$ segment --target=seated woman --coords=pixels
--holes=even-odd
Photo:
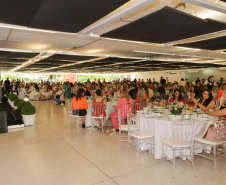
[[[92,115],[95,116],[101,116],[105,117],[106,116],[106,112],[105,111],[107,107],[107,103],[105,99],[101,97],[101,90],[97,90],[96,93],[96,97],[97,98],[93,99],[92,104],[93,112],[92,110]],[[101,121],[100,119],[96,119],[97,124],[98,122],[99,128],[100,129],[102,129]]]
[[[59,87],[57,92],[55,93],[56,97],[54,100],[57,104],[57,105],[61,105],[59,104],[63,103],[65,104],[64,98],[64,94],[62,90],[62,87]]]
[[[38,92],[38,88],[35,83],[29,88],[28,92],[30,92],[28,96],[30,100],[35,100],[33,99],[38,100],[39,100],[40,96],[40,93]],[[36,98],[38,99],[35,99]]]
[[[202,97],[202,91],[200,87],[196,86],[192,87],[194,88],[192,92],[191,94],[190,92],[190,102],[193,102],[193,99],[198,99]]]
[[[205,91],[204,89],[203,96],[203,97],[199,99],[198,100],[194,98],[193,101],[195,103],[194,108],[199,108],[203,110],[204,111],[208,111],[209,109],[213,109],[215,105],[215,101],[213,99],[212,92],[210,90],[206,89]]]
[[[133,101],[131,97],[129,97],[128,91],[129,90],[125,89],[121,92],[121,98],[120,98],[117,106],[115,107],[116,111],[110,115],[112,121],[113,129],[112,131],[111,129],[111,132],[118,131],[119,127],[118,119],[115,117],[118,117],[118,111],[116,110],[120,109],[121,116],[122,118],[126,118],[127,116],[128,111],[130,111],[129,109],[132,109],[132,105]],[[126,109],[127,105],[128,107],[128,109]]]
[[[167,93],[165,90],[164,86],[159,86],[158,88],[158,92],[156,94],[156,98],[162,100],[163,99],[167,99],[168,94]]]
[[[182,98],[182,94],[180,90],[181,89],[175,89],[174,92],[173,97],[169,99],[169,103],[178,102],[183,102],[181,103],[185,104],[185,101],[183,97]]]
[[[223,87],[225,85],[218,84],[219,87],[218,87],[216,99],[220,99],[222,96],[224,92]]]
[[[80,90],[79,88],[75,97],[73,97],[71,104],[72,109],[73,107],[73,114],[77,115],[82,116],[85,116],[87,113],[88,106],[86,98],[82,97],[84,96],[84,91],[81,87]],[[83,124],[85,122],[85,118],[83,117],[82,120]]]
[[[105,87],[103,95],[110,96],[112,95],[108,88],[109,87]]]
[[[136,111],[144,109],[142,108],[146,106],[147,106],[147,101],[145,97],[145,92],[143,88],[139,88],[138,90],[138,94],[136,99],[135,100],[133,104],[133,112],[135,115]]]
[[[219,110],[221,110],[225,108],[226,108],[226,84],[223,84],[222,87],[221,86],[223,92],[220,98],[218,99],[216,99],[216,103],[215,110],[221,109]]]

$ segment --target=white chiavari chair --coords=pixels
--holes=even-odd
[[[154,135],[151,133],[140,129],[140,120],[139,116],[135,116],[133,113],[129,113],[127,116],[128,130],[128,136],[127,149],[126,156],[128,153],[129,148],[131,145],[135,145],[137,149],[137,164],[139,164],[139,156],[141,144],[141,140],[143,142],[150,142],[151,149],[154,150]],[[134,140],[130,139],[133,138],[134,138]]]
[[[102,129],[102,133],[104,132],[104,128],[105,124],[104,119],[104,114],[105,110],[104,109],[104,104],[102,103],[100,103],[96,102],[98,103],[93,103],[92,106],[91,125],[90,134],[92,133],[92,129],[93,130],[96,123],[95,120],[97,121],[100,120]]]
[[[68,123],[67,121],[68,126],[68,130],[69,132],[72,121],[72,118],[74,118],[77,125],[77,133],[79,133],[80,127],[79,129],[79,124],[80,126],[82,122],[82,118],[85,116],[79,116],[79,103],[77,102],[71,102],[73,103],[68,103]]]
[[[195,147],[195,151],[201,148],[203,151],[204,149],[204,154],[200,153],[196,153],[194,154],[198,156],[213,161],[214,163],[214,175],[217,175],[217,155],[221,153],[221,151],[218,151],[218,147],[221,146],[225,147],[224,148],[224,154],[226,151],[225,141],[226,139],[226,122],[220,121],[218,121],[213,124],[211,128],[209,128],[207,134],[205,135],[209,138],[207,138],[200,136],[195,137]],[[206,155],[206,146],[209,145],[213,148],[213,158],[210,158],[212,157]],[[200,147],[196,147],[197,144],[201,144]],[[226,158],[226,153],[224,157]],[[209,136],[206,135],[210,134],[209,135]]]
[[[124,134],[126,133],[124,132],[128,132],[127,117],[128,114],[131,113],[132,113],[132,104],[129,104],[122,106],[121,109],[116,110],[118,111],[118,117],[117,117],[119,125],[119,136],[118,140],[117,151],[119,150],[119,146],[121,141],[128,141],[128,136]]]
[[[172,124],[172,137],[162,139],[162,158],[164,163],[164,157],[165,157],[170,160],[173,164],[173,178],[174,176],[175,171],[176,163],[175,165],[176,159],[176,157],[182,157],[187,159],[191,162],[193,170],[194,175],[196,176],[195,173],[193,158],[194,158],[193,145],[194,147],[194,123],[190,121],[173,121]],[[171,161],[169,155],[168,151],[173,153],[173,158]]]

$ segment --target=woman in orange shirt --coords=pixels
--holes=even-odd
[[[87,113],[88,106],[86,98],[82,97],[84,96],[84,90],[82,89],[78,89],[77,94],[75,97],[73,97],[71,104],[72,109],[73,107],[73,113],[74,115],[85,116]],[[83,116],[82,120],[84,124],[84,122],[85,118]]]

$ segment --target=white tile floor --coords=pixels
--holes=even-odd
[[[89,185],[93,184],[104,185],[113,185],[117,184],[124,185],[144,185],[148,184],[161,185],[169,184],[184,185],[215,185],[226,185],[226,160],[222,158],[218,157],[218,176],[213,176],[213,162],[195,156],[195,166],[197,177],[193,176],[191,165],[188,161],[177,160],[176,178],[172,179],[172,163],[166,162],[162,165],[161,160],[155,160],[152,155],[147,152],[140,153],[140,164],[136,165],[136,154],[135,149],[131,148],[127,157],[125,155],[126,142],[122,144],[118,153],[116,150],[118,135],[116,134],[112,136],[102,135],[99,130],[93,131],[91,136],[88,129],[83,129],[78,135],[74,124],[68,133],[67,127],[67,106],[56,106],[54,102],[50,101],[44,102],[32,102],[36,107],[37,111],[36,115],[35,126],[11,130],[6,134],[0,134],[0,164],[1,168],[0,177],[0,185],[81,185]]]

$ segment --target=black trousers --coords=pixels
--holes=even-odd
[[[87,114],[87,110],[85,109],[80,109],[76,110],[73,110],[73,114],[75,115],[84,116]]]

